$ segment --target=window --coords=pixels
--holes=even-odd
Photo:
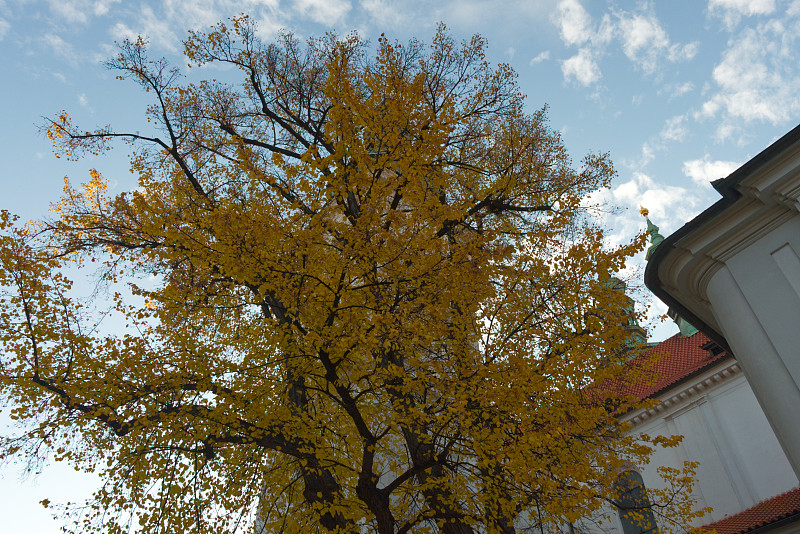
[[[618,515],[622,525],[624,534],[657,534],[658,530],[655,520],[641,475],[636,470],[627,470],[620,475],[615,486],[615,490],[617,494]]]
[[[705,350],[709,353],[710,357],[713,358],[721,354],[726,351],[716,343],[712,341],[700,347]]]

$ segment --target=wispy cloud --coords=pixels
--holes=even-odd
[[[638,156],[625,158],[620,159],[620,163],[629,170],[636,172],[642,172],[655,158],[657,140],[652,139],[642,143],[639,155]]]
[[[618,25],[623,51],[628,59],[651,75],[663,60],[674,62],[691,60],[696,54],[698,45],[694,43],[681,45],[671,43],[667,33],[658,20],[654,13],[650,12],[633,13],[629,12],[619,12],[618,17]]]
[[[688,131],[685,125],[686,119],[686,115],[678,115],[667,120],[665,125],[659,135],[663,141],[669,141],[678,142],[683,141],[686,136]]]
[[[692,179],[697,184],[704,187],[710,187],[710,182],[727,176],[741,165],[740,162],[716,160],[711,160],[707,153],[702,159],[698,159],[687,161],[683,163],[683,170],[684,174]]]
[[[82,107],[87,108],[89,107],[89,104],[88,99],[85,93],[82,93],[78,95],[78,99],[79,103]]]
[[[94,14],[100,16],[105,15],[109,12],[112,5],[121,2],[121,0],[97,0],[94,4],[93,8]]]
[[[775,12],[775,0],[709,0],[709,9],[722,9],[736,11],[745,15],[768,14]]]
[[[386,0],[361,0],[361,6],[368,14],[373,23],[383,27],[396,27],[406,22],[408,18],[405,12],[401,11],[398,6]]]
[[[449,27],[466,29],[473,32],[480,28],[485,28],[479,31],[485,32],[486,27],[495,23],[502,23],[505,28],[510,30],[513,26],[515,31],[530,30],[529,22],[539,20],[546,20],[548,15],[555,9],[556,0],[432,0],[419,0],[413,3],[406,0],[394,0],[395,4],[402,6],[404,10],[409,10],[408,5],[414,5],[415,25],[420,26],[427,25],[432,28],[438,21],[446,21]]]
[[[349,0],[295,0],[294,9],[302,15],[310,18],[316,22],[332,26],[343,19],[351,9],[351,4]]]
[[[773,19],[743,30],[730,40],[719,64],[713,70],[712,77],[716,87],[695,116],[699,119],[719,118],[720,122],[717,132],[717,138],[724,139],[739,128],[741,124],[755,121],[772,123],[776,125],[790,121],[800,113],[800,95],[796,89],[800,83],[800,73],[796,70],[797,58],[800,54],[800,20],[794,19]]]
[[[154,46],[162,48],[171,52],[176,52],[178,48],[179,39],[177,34],[173,30],[174,27],[167,18],[158,16],[149,5],[143,5],[132,27],[125,23],[119,22],[113,26],[110,32],[113,38],[120,41],[126,39],[135,40],[138,35],[142,35],[149,39]]]
[[[41,39],[47,48],[49,48],[54,55],[66,61],[71,67],[77,67],[79,61],[79,57],[74,47],[59,36],[53,33],[46,33]]]
[[[737,25],[743,17],[758,15],[767,15],[771,14],[776,10],[775,0],[708,0],[709,12],[711,15],[721,17],[729,29]]]
[[[698,213],[701,202],[697,195],[693,195],[687,188],[660,183],[644,172],[633,172],[629,178],[613,187],[595,192],[587,201],[587,205],[608,206],[620,207],[618,211],[605,213],[600,222],[604,227],[613,229],[613,233],[608,236],[612,244],[618,244],[626,242],[643,228],[643,221],[638,209],[643,206],[649,209],[651,220],[665,228],[677,228]]]
[[[48,0],[50,11],[60,19],[67,22],[84,24],[88,22],[91,16],[102,16],[108,14],[112,5],[122,2],[120,0]]]
[[[672,42],[667,32],[658,19],[651,4],[643,3],[634,11],[611,9],[596,22],[578,0],[561,0],[553,18],[563,43],[569,47],[580,46],[579,54],[567,60],[572,64],[562,68],[565,78],[572,77],[576,79],[589,80],[594,83],[602,78],[598,61],[607,51],[608,46],[613,42],[619,42],[627,59],[650,76],[655,73],[664,62],[674,63],[693,59],[697,53],[699,45],[695,42],[682,44]],[[580,65],[586,67],[591,57],[593,69],[584,68],[581,72],[592,73],[581,78],[575,76],[576,68]]]
[[[108,30],[114,40],[132,39],[139,35],[146,36],[154,47],[170,52],[177,52],[180,48],[180,40],[187,30],[204,30],[225,19],[242,12],[248,13],[258,24],[258,32],[264,39],[269,39],[281,28],[290,26],[291,14],[281,10],[279,0],[165,0],[159,3],[141,4],[135,11],[115,10],[111,14],[116,16],[117,22]],[[304,17],[316,20],[325,17],[331,17],[325,23],[331,25],[336,23],[338,19],[333,16],[337,8],[343,2],[337,1],[324,4],[319,0],[302,0],[293,4],[296,17]],[[114,2],[119,0],[104,0],[108,2]]]
[[[667,94],[670,100],[680,97],[694,90],[694,85],[691,81],[687,81],[683,83],[668,84],[663,87],[659,92],[659,94]]]
[[[200,30],[205,29],[231,16],[242,12],[247,13],[255,20],[265,20],[265,26],[270,27],[274,24],[285,25],[287,18],[286,14],[281,11],[279,0],[163,0],[161,3],[152,3],[157,9],[157,13],[165,19],[169,20],[179,34],[188,29]],[[306,9],[314,8],[306,3],[302,7]]]
[[[164,10],[164,17],[168,19],[181,30],[186,29],[203,29],[212,25],[218,22],[223,18],[237,11],[228,10],[227,2],[216,0],[165,0],[162,5]],[[245,2],[241,9],[249,9]]]
[[[547,60],[550,59],[550,52],[551,51],[547,50],[540,53],[534,57],[529,61],[529,65],[532,66]]]
[[[666,120],[660,132],[642,143],[641,151],[639,157],[630,159],[623,159],[621,164],[635,172],[640,172],[648,166],[656,157],[657,153],[668,149],[670,143],[679,143],[684,141],[689,133],[689,129],[686,124],[689,117],[685,114],[672,117]]]
[[[2,41],[7,33],[10,29],[10,23],[4,19],[0,18],[0,41]]]

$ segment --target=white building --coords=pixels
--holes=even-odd
[[[773,144],[726,178],[712,183],[724,197],[664,240],[651,256],[644,278],[647,286],[674,310],[721,345],[732,349],[796,474],[800,476],[800,323],[800,152],[800,125]]]
[[[723,198],[652,249],[644,278],[647,285],[672,311],[703,331],[688,337],[677,335],[649,350],[664,351],[664,377],[653,391],[639,392],[662,400],[655,409],[628,415],[636,432],[684,435],[684,442],[676,449],[658,451],[650,465],[640,468],[644,485],[656,484],[655,470],[658,465],[679,465],[685,459],[700,460],[695,497],[700,505],[715,508],[707,522],[721,534],[745,532],[800,532],[800,304],[800,125],[726,178],[712,183]],[[619,524],[617,532],[636,532]]]
[[[700,461],[693,497],[699,507],[709,506],[714,509],[694,526],[702,526],[721,521],[715,525],[719,534],[750,532],[765,525],[791,529],[773,532],[800,532],[800,489],[796,489],[800,483],[745,378],[737,360],[701,332],[688,337],[678,334],[648,349],[634,361],[656,360],[653,369],[659,378],[656,382],[636,385],[631,390],[639,396],[655,398],[660,401],[653,409],[633,411],[624,417],[632,424],[632,432],[653,435],[684,435],[683,442],[676,448],[658,449],[648,465],[638,467],[645,487],[656,487],[660,480],[657,474],[658,466],[681,466],[686,459]],[[609,530],[626,534],[645,531],[629,527],[627,531],[618,518]],[[757,507],[761,502],[790,491],[779,502]],[[787,526],[782,523],[786,518],[799,522]]]

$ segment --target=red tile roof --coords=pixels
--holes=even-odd
[[[702,527],[708,530],[715,530],[719,534],[742,534],[773,523],[800,513],[800,487],[794,489],[761,502],[755,506],[711,524]]]
[[[688,337],[677,334],[658,344],[643,351],[628,364],[631,368],[636,368],[644,371],[644,375],[637,379],[634,383],[623,386],[627,391],[642,399],[656,395],[685,379],[725,359],[730,358],[730,354],[723,352],[713,357],[709,351],[703,348],[712,341],[701,332]]]
[[[678,334],[652,347],[646,349],[627,364],[630,368],[644,370],[644,376],[631,383],[622,386],[629,392],[641,399],[657,395],[667,390],[689,377],[705,370],[724,360],[731,358],[730,354],[723,352],[713,356],[705,347],[712,341],[702,333],[697,333],[690,337],[684,337]],[[717,534],[743,534],[800,513],[800,487],[761,502],[753,507],[703,527],[706,531],[716,530]]]

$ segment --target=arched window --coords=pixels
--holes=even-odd
[[[618,515],[622,525],[624,534],[658,534],[658,529],[641,475],[636,470],[626,470],[619,477],[615,486],[615,491],[617,495]]]

